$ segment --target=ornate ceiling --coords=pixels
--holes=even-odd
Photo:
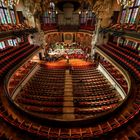
[[[74,8],[76,11],[79,7],[79,10],[86,9],[90,8],[89,7],[94,11],[96,15],[99,15],[99,17],[110,16],[112,15],[112,10],[113,12],[112,6],[114,1],[118,1],[116,0],[23,0],[24,6],[28,8],[33,15],[37,15],[37,16],[44,13],[47,10],[49,10],[50,2],[53,2],[56,6],[57,8],[61,9],[61,11],[63,10],[62,7],[64,3],[69,2],[73,3],[74,4]]]

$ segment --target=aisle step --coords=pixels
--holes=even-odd
[[[66,70],[65,73],[65,83],[64,92],[64,96],[63,111],[63,119],[66,120],[74,120],[75,118],[74,111],[73,96],[73,90],[72,81],[72,77],[69,72],[69,70]]]

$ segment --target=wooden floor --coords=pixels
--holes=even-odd
[[[73,66],[88,66],[92,64],[92,62],[83,60],[81,59],[70,59],[69,62],[70,65]],[[46,65],[48,68],[51,67],[49,68],[54,67],[63,67],[68,65],[67,60],[65,59],[63,59],[58,61],[52,62],[47,62]]]

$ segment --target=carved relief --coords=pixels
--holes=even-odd
[[[113,16],[112,15],[112,10],[114,9],[111,8],[113,3],[112,4],[112,0],[98,0],[93,7],[93,9],[95,12],[97,16],[98,14],[99,18],[105,18]]]
[[[25,0],[23,1],[24,7],[23,13],[24,15],[27,19],[32,17],[33,16],[32,12],[33,13],[34,6],[34,2],[31,0]]]

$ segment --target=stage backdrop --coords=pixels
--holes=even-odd
[[[57,42],[63,42],[67,43],[78,42],[80,43],[82,47],[91,47],[92,35],[92,34],[81,32],[53,32],[45,34],[45,40],[49,47],[50,44],[55,44]]]
[[[92,36],[93,35],[85,33],[79,32],[77,32],[76,35],[76,41],[79,42],[80,42],[80,44],[84,47],[86,47],[91,46]]]
[[[63,33],[64,42],[67,43],[72,43],[73,41],[73,33],[69,32],[65,32],[67,33]]]

